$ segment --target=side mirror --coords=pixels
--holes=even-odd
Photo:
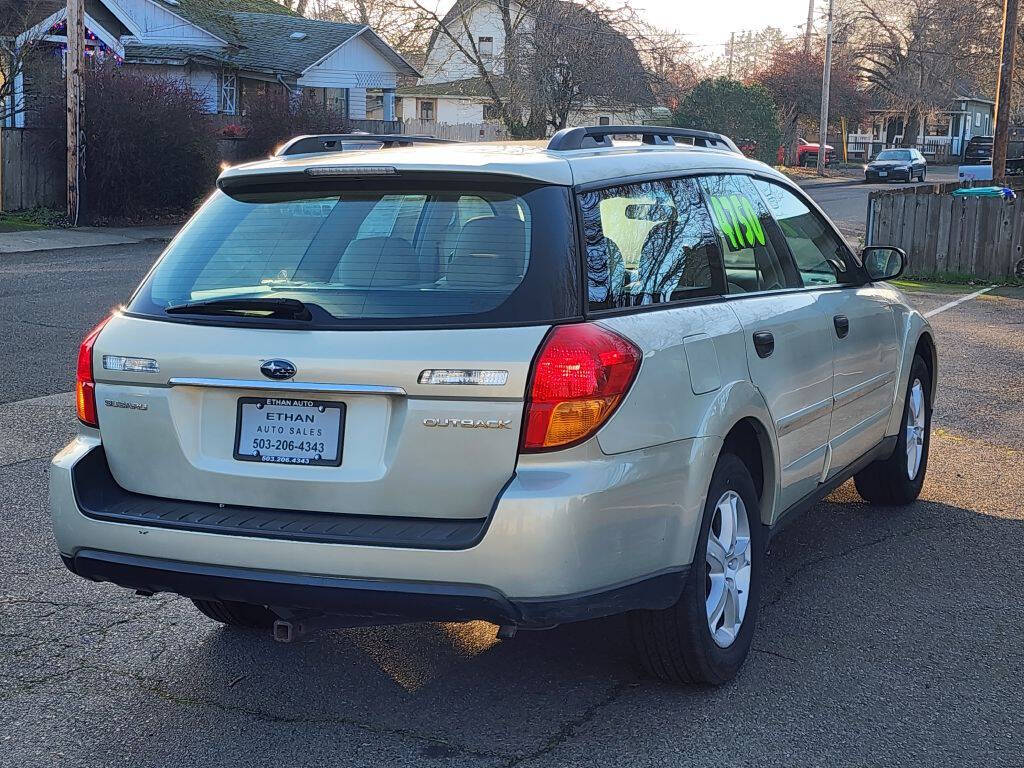
[[[862,260],[865,268],[871,280],[876,281],[892,280],[900,276],[904,271],[907,265],[907,256],[903,250],[894,246],[866,246],[862,251]]]

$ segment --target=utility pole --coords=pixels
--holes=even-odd
[[[804,36],[804,54],[809,55],[811,51],[811,40],[813,25],[813,17],[815,0],[809,0],[808,5],[807,23],[806,24]]]
[[[1019,4],[1020,0],[1004,0],[1001,55],[996,101],[992,167],[992,179],[996,181],[1004,179],[1010,126],[1009,121],[1012,88],[1014,73]]]
[[[66,64],[67,84],[67,213],[72,226],[77,226],[80,207],[81,207],[80,170],[81,149],[80,145],[82,110],[82,70],[84,59],[84,0],[67,0],[66,34],[67,38]]]
[[[735,32],[731,32],[730,38],[728,60],[728,79],[733,80],[733,68],[734,52]]]
[[[823,71],[821,105],[819,132],[819,143],[817,161],[817,172],[819,176],[824,176],[826,158],[827,154],[826,150],[829,107],[830,76],[832,53],[833,19],[833,12],[834,0],[829,0],[826,30],[826,45]]]

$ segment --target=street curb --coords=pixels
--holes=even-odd
[[[20,256],[36,254],[43,254],[52,253],[56,251],[72,251],[85,249],[102,248],[106,248],[135,245],[145,243],[168,243],[174,238],[170,237],[150,237],[133,240],[129,240],[122,243],[111,244],[107,243],[46,248],[36,248],[28,250],[22,250],[18,251],[14,250],[9,251],[0,249],[0,258],[11,256]]]
[[[799,187],[806,190],[811,189],[818,189],[850,186],[862,184],[864,179],[856,178],[852,178],[846,180],[830,182],[817,182],[810,184],[803,184],[796,182]]]

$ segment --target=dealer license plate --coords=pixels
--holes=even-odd
[[[304,399],[247,397],[239,399],[234,457],[239,460],[273,463],[327,466],[340,466],[342,457],[342,438],[344,431],[345,407],[343,403]]]

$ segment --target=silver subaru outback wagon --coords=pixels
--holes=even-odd
[[[216,191],[167,249],[129,301],[86,337],[77,360],[78,435],[52,462],[50,497],[57,543],[67,567],[80,576],[137,590],[184,594],[207,616],[230,626],[271,628],[282,641],[317,627],[484,619],[499,625],[499,635],[625,612],[640,660],[651,673],[669,681],[719,684],[736,675],[755,632],[769,536],[851,476],[864,499],[889,506],[916,500],[925,476],[937,363],[930,326],[885,280],[900,275],[906,256],[891,247],[853,252],[816,206],[778,172],[742,156],[727,137],[700,131],[632,126],[564,129],[545,147],[424,144],[353,152],[303,151],[224,171]]]

